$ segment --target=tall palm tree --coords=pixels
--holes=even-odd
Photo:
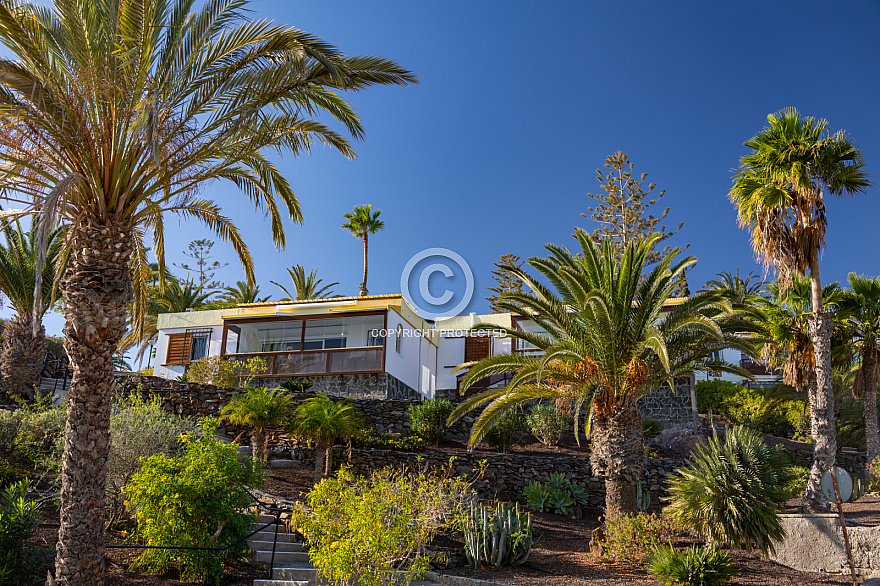
[[[314,479],[316,483],[323,477],[332,473],[332,447],[336,439],[348,440],[355,436],[363,427],[363,420],[357,409],[352,405],[344,401],[333,402],[327,395],[320,394],[305,401],[296,408],[290,428],[293,433],[316,443],[316,461]]]
[[[352,235],[363,240],[364,252],[364,265],[363,280],[360,286],[359,295],[363,297],[368,295],[367,285],[368,263],[368,241],[369,235],[377,232],[385,227],[383,221],[379,219],[382,210],[378,210],[373,211],[370,204],[356,206],[352,212],[343,214],[347,221],[341,227],[351,232]]]
[[[719,292],[729,299],[733,303],[744,305],[749,304],[756,300],[765,284],[758,275],[756,275],[751,272],[744,278],[741,277],[738,268],[735,274],[725,271],[718,273],[717,278],[707,281],[703,290]]]
[[[0,137],[0,188],[8,199],[40,210],[47,227],[53,219],[69,225],[67,269],[60,284],[66,315],[65,344],[74,372],[68,399],[61,495],[61,523],[56,559],[56,582],[60,585],[102,583],[105,471],[109,440],[108,427],[113,379],[112,358],[125,331],[129,300],[134,292],[139,312],[146,306],[146,236],[151,235],[161,271],[164,266],[164,226],[169,214],[201,221],[237,252],[249,281],[255,280],[249,251],[231,219],[212,201],[198,195],[214,180],[234,183],[255,207],[269,215],[274,244],[284,247],[283,216],[302,222],[301,208],[289,184],[268,156],[268,151],[307,153],[316,142],[328,144],[351,158],[355,154],[344,134],[362,138],[362,123],[341,92],[388,84],[405,85],[417,81],[412,73],[385,58],[346,55],[318,37],[269,20],[250,21],[247,0],[147,0],[141,2],[72,0],[43,4],[0,0],[0,40],[15,57],[0,59],[0,115],[4,129]],[[346,128],[342,133],[310,118],[321,114]]]
[[[259,297],[260,287],[256,285],[252,285],[244,281],[237,281],[235,286],[227,286],[219,292],[219,298],[212,305],[213,307],[222,308],[236,307],[243,304],[262,303],[269,301],[271,296]]]
[[[880,431],[878,427],[877,398],[878,372],[878,341],[880,341],[880,278],[865,277],[850,273],[848,277],[851,289],[843,292],[838,303],[839,309],[857,348],[857,358],[856,362],[858,370],[853,386],[853,394],[864,401],[865,433],[868,464],[880,455]]]
[[[684,269],[697,261],[692,256],[675,263],[679,250],[667,254],[647,275],[642,273],[657,236],[628,244],[619,262],[609,241],[600,249],[581,228],[575,231],[582,250],[576,256],[563,247],[548,244],[549,258],[532,258],[527,262],[553,286],[552,291],[519,267],[505,266],[532,290],[527,293],[504,293],[497,305],[535,322],[547,335],[505,328],[506,335],[536,346],[542,354],[502,353],[458,369],[470,368],[462,383],[462,392],[488,375],[515,372],[507,387],[491,388],[464,401],[449,417],[450,424],[472,409],[488,403],[471,431],[470,447],[475,446],[506,412],[528,402],[544,399],[567,399],[574,404],[574,413],[580,413],[582,405],[588,405],[589,434],[592,440],[592,474],[605,476],[607,518],[637,510],[635,487],[646,463],[638,399],[664,382],[674,383],[675,379],[698,369],[743,373],[738,367],[707,358],[713,352],[729,346],[753,353],[750,344],[730,331],[730,326],[743,327],[730,319],[735,315],[721,295],[701,292],[665,313],[664,308]]]
[[[843,131],[831,134],[827,131],[827,121],[803,116],[793,107],[768,116],[768,126],[744,144],[751,152],[741,157],[741,166],[728,196],[738,208],[739,224],[750,232],[752,246],[766,266],[776,271],[783,285],[788,285],[792,275],[810,274],[812,310],[809,325],[816,361],[816,397],[811,401],[815,444],[811,478],[804,497],[804,505],[824,509],[827,501],[819,488],[822,471],[834,465],[836,448],[835,410],[832,386],[831,337],[833,318],[824,308],[819,268],[819,254],[824,246],[827,221],[824,197],[826,193],[836,195],[861,193],[870,185],[861,154]]]
[[[0,243],[0,291],[6,296],[16,313],[5,325],[0,363],[0,375],[4,392],[27,401],[35,398],[34,386],[39,378],[47,350],[42,319],[50,307],[55,293],[55,275],[63,269],[60,265],[63,261],[61,251],[65,234],[62,229],[51,230],[48,235],[46,261],[42,268],[42,274],[39,285],[42,290],[39,308],[34,312],[35,298],[34,292],[37,285],[37,261],[39,247],[36,221],[32,219],[30,230],[24,231],[18,221],[4,227],[5,245]],[[32,322],[35,316],[39,321],[35,329]]]
[[[249,388],[244,394],[237,395],[221,409],[221,417],[237,425],[248,425],[253,427],[251,442],[253,458],[266,462],[268,458],[267,428],[285,423],[290,398],[284,390],[280,388],[272,390],[262,387]]]
[[[313,269],[307,276],[304,267],[300,265],[295,265],[287,269],[289,275],[294,289],[294,294],[292,294],[282,285],[274,281],[270,281],[284,292],[288,299],[298,300],[324,299],[338,296],[333,292],[332,288],[340,283],[336,282],[322,285],[322,279],[317,278],[317,269]]]

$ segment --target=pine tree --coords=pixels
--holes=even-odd
[[[494,294],[485,298],[489,303],[490,309],[495,313],[502,313],[508,310],[498,307],[496,304],[502,294],[516,292],[521,292],[523,287],[523,282],[504,267],[511,267],[520,268],[524,262],[517,256],[513,254],[504,254],[498,263],[493,263],[496,269],[491,272],[497,286],[487,288]]]
[[[198,284],[207,290],[224,288],[224,283],[217,281],[212,281],[217,270],[227,267],[229,263],[221,263],[213,258],[211,251],[215,243],[208,239],[199,239],[190,242],[188,246],[189,252],[183,250],[182,254],[195,260],[195,267],[184,263],[180,264],[172,263],[176,266],[189,272],[198,272]]]
[[[646,190],[644,184],[647,174],[643,172],[637,180],[633,175],[634,164],[629,162],[626,154],[618,151],[605,159],[604,167],[608,171],[596,170],[598,180],[604,193],[587,193],[586,196],[597,202],[595,206],[586,208],[590,214],[582,213],[583,217],[591,219],[600,226],[590,233],[591,239],[600,247],[606,238],[610,239],[619,259],[629,242],[644,240],[654,232],[662,236],[657,240],[658,244],[676,234],[682,228],[683,222],[674,231],[667,231],[665,225],[659,225],[667,216],[670,210],[666,207],[658,217],[653,216],[649,211],[666,194],[664,189],[655,196],[651,196],[656,184],[649,183]],[[671,247],[667,246],[660,250],[655,248],[650,252],[646,264],[654,264],[669,253]]]

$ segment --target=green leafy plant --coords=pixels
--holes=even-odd
[[[506,453],[510,452],[513,446],[519,443],[528,430],[524,420],[516,411],[507,411],[485,435],[485,440],[488,445],[499,452]]]
[[[605,522],[605,537],[601,559],[605,561],[621,562],[641,566],[653,551],[662,544],[669,543],[678,531],[678,525],[668,517],[645,513],[619,515]]]
[[[728,543],[739,549],[760,548],[764,553],[774,550],[773,542],[784,538],[784,530],[778,517],[788,496],[786,485],[791,481],[792,473],[780,446],[766,446],[758,432],[739,426],[727,430],[724,442],[715,435],[707,444],[696,447],[692,462],[669,477],[670,505],[665,509],[665,513],[698,535],[718,543]]]
[[[433,399],[410,405],[408,410],[413,432],[430,444],[437,444],[442,440],[448,429],[447,419],[452,412],[454,407],[450,401],[445,399]]]
[[[569,419],[567,415],[554,406],[548,405],[540,405],[533,407],[526,419],[531,432],[543,445],[552,446],[557,445],[560,441],[563,435]]]
[[[206,356],[188,365],[185,375],[177,379],[187,382],[210,384],[226,388],[248,387],[255,376],[265,373],[268,369],[268,365],[265,360],[257,356],[245,359],[229,358],[218,356]]]
[[[677,550],[670,546],[661,546],[654,550],[649,561],[648,569],[650,574],[667,586],[719,586],[727,582],[736,575],[737,571],[728,555],[714,546],[702,547],[692,546],[684,550]]]
[[[48,550],[40,548],[27,548],[26,543],[39,523],[40,503],[27,497],[31,487],[26,479],[6,486],[0,493],[0,583],[4,586],[27,586],[37,583],[41,568],[49,554]]]
[[[520,512],[518,504],[498,503],[493,514],[485,507],[473,504],[464,519],[463,529],[465,544],[463,548],[469,564],[472,568],[488,567],[494,570],[506,565],[521,564],[527,560],[531,550],[532,538],[531,515],[527,512]]]
[[[309,546],[309,559],[320,571],[321,580],[334,584],[359,584],[363,586],[388,586],[406,583],[422,574],[429,564],[423,550],[440,528],[457,528],[473,493],[466,479],[444,475],[413,474],[406,470],[381,469],[369,477],[355,476],[344,466],[334,477],[323,480],[305,496],[306,507],[295,509],[291,521],[291,528],[302,532]],[[395,570],[404,571],[401,577]]]
[[[312,381],[305,380],[300,380],[292,379],[294,380],[283,381],[279,386],[284,389],[290,392],[295,393],[304,393],[310,389],[313,385]]]
[[[548,479],[547,484],[551,489],[556,490],[560,490],[569,491],[569,481],[563,473],[554,472],[550,474]]]
[[[880,491],[880,456],[879,456],[869,463],[866,470],[867,474],[867,490],[873,492]]]
[[[389,449],[403,451],[410,451],[414,452],[424,450],[426,446],[425,440],[417,436],[402,436],[401,434],[393,432],[385,432],[378,434],[371,428],[360,432],[352,438],[353,447],[362,448]]]
[[[52,407],[45,409],[30,406],[19,409],[20,415],[14,446],[23,457],[36,469],[41,469],[56,473],[61,471],[61,457],[64,445],[64,433],[67,415],[65,406]]]
[[[290,403],[290,398],[285,391],[279,388],[272,390],[262,387],[248,388],[243,394],[237,395],[226,405],[220,411],[221,417],[237,425],[247,425],[252,427],[251,438],[253,457],[263,461],[268,460],[268,445],[267,428],[285,423],[287,416],[287,409]]]
[[[524,495],[527,501],[529,507],[539,512],[545,512],[551,510],[550,499],[553,491],[549,486],[532,480],[524,489]]]
[[[658,436],[660,433],[660,428],[659,424],[656,420],[650,419],[643,419],[642,424],[642,431],[644,438],[649,439]]]
[[[584,486],[566,478],[564,474],[555,472],[550,475],[547,484],[532,481],[524,490],[524,495],[529,506],[535,510],[541,512],[553,511],[557,514],[569,515],[573,513],[575,506],[587,505],[589,495]]]
[[[575,504],[574,498],[568,490],[560,489],[553,489],[550,498],[550,505],[556,514],[572,515]]]
[[[2,457],[0,457],[0,490],[13,482],[17,476],[15,468],[9,461]]]
[[[637,504],[639,511],[645,511],[649,508],[652,501],[652,493],[647,490],[643,490],[643,481],[638,481],[636,485],[636,490]]]
[[[334,402],[326,395],[317,395],[316,397],[306,400],[297,407],[289,427],[293,433],[316,443],[316,462],[314,478],[316,483],[322,476],[328,476],[332,470],[332,446],[337,438],[348,440],[354,437],[364,426],[361,414],[354,406],[344,401]]]
[[[788,498],[795,497],[804,494],[810,475],[810,469],[803,466],[789,466],[790,479],[784,486],[784,490]]]
[[[181,437],[181,454],[178,458],[159,453],[144,460],[141,470],[134,474],[132,482],[122,490],[136,511],[134,518],[138,526],[131,537],[143,545],[221,547],[230,544],[247,535],[254,516],[246,511],[252,502],[244,487],[261,485],[263,479],[259,469],[250,461],[240,462],[235,445],[216,441],[216,423],[206,419],[201,434],[186,434]],[[177,566],[183,580],[219,581],[224,561],[248,555],[247,543],[237,547],[222,551],[153,549],[144,551],[133,566],[151,572],[163,572],[170,566]]]

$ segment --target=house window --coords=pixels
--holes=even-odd
[[[476,362],[484,359],[490,357],[492,338],[487,336],[467,336],[465,339],[465,353],[464,362]]]
[[[398,324],[395,334],[395,351],[400,355],[402,350],[402,346],[403,330],[402,325]]]
[[[210,339],[211,330],[193,330],[180,333],[173,333],[168,335],[168,342],[165,365],[187,365],[201,358],[207,356]]]

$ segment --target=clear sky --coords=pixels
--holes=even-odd
[[[846,129],[863,153],[874,182],[880,181],[880,34],[880,3],[875,1],[835,2],[494,2],[345,1],[303,2],[262,0],[253,4],[256,13],[319,35],[350,54],[372,54],[394,59],[420,76],[420,86],[371,89],[350,97],[367,130],[355,162],[320,146],[311,156],[280,162],[304,209],[304,226],[288,225],[286,251],[273,250],[267,222],[230,186],[215,184],[206,189],[237,220],[255,257],[256,275],[264,293],[278,294],[270,280],[289,281],[284,268],[296,264],[318,269],[325,281],[339,281],[338,293],[356,294],[362,271],[362,244],[340,228],[343,213],[364,202],[380,208],[387,228],[371,239],[369,292],[399,293],[401,270],[411,256],[428,247],[446,247],[466,258],[475,276],[475,299],[465,311],[483,312],[492,263],[506,252],[525,257],[542,254],[545,242],[575,244],[570,235],[575,224],[591,228],[579,215],[589,204],[583,194],[599,190],[594,171],[608,154],[620,149],[666,193],[670,225],[685,224],[672,244],[689,246],[700,263],[688,276],[693,290],[721,271],[758,271],[745,233],[737,227],[734,208],[726,196],[745,141],[764,126],[767,114],[792,105],[804,114],[827,118],[832,129]],[[874,235],[880,204],[875,187],[865,196],[829,202],[827,248],[821,263],[823,280],[844,280],[848,271],[880,275]],[[167,224],[168,257],[178,262],[189,240],[210,235],[201,226]],[[229,284],[244,277],[229,247],[217,243],[218,258],[231,263],[216,276]],[[60,332],[61,316],[48,316],[47,330]]]

